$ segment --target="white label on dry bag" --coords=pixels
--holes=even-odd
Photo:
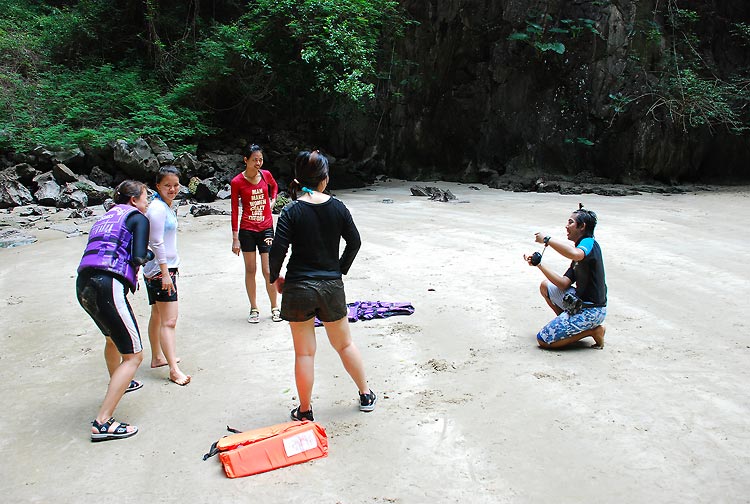
[[[317,447],[317,440],[311,429],[303,432],[283,439],[284,446],[287,457],[293,457],[293,456],[303,452]]]

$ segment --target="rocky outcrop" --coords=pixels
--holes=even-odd
[[[197,177],[193,177],[190,181],[188,188],[190,192],[198,202],[204,203],[211,202],[215,200],[219,191],[223,188],[223,184],[215,177],[210,177],[206,179],[200,179]]]
[[[360,140],[372,134],[370,127],[346,141],[342,149],[357,153],[361,159],[381,159],[389,175],[412,179],[440,178],[488,183],[504,175],[532,184],[540,176],[566,176],[587,172],[625,183],[647,180],[671,182],[750,177],[747,161],[750,150],[750,135],[746,132],[732,133],[728,127],[688,124],[692,108],[702,106],[698,96],[672,108],[669,96],[657,94],[668,83],[668,66],[675,43],[686,38],[674,29],[666,15],[667,3],[639,0],[614,0],[605,2],[489,0],[431,2],[405,0],[400,3],[415,21],[395,50],[398,60],[410,64],[394,66],[389,81],[402,98],[385,112],[374,149],[368,153]],[[717,79],[730,81],[736,70],[750,66],[750,47],[732,35],[732,20],[750,19],[750,1],[730,0],[723,2],[678,2],[679,7],[695,13],[700,20],[693,25],[702,61],[711,65]]]
[[[160,165],[167,165],[172,164],[175,160],[175,156],[169,149],[165,142],[163,142],[159,137],[151,137],[146,140],[148,144]]]
[[[78,176],[76,180],[70,184],[72,186],[77,190],[81,191],[86,197],[89,205],[100,204],[112,195],[112,188],[98,184],[84,176]]]
[[[99,166],[94,166],[91,171],[89,175],[90,180],[97,184],[101,186],[112,186],[115,177],[101,169]]]
[[[32,180],[38,188],[34,193],[34,197],[38,203],[44,206],[57,206],[60,200],[62,193],[62,189],[59,184],[55,181],[53,174],[50,171],[37,176]]]
[[[120,170],[129,177],[138,180],[153,180],[160,166],[156,156],[147,142],[143,139],[139,137],[132,146],[124,140],[117,140],[114,145],[113,154],[115,167]]]
[[[52,171],[53,176],[56,182],[60,184],[64,184],[74,182],[77,178],[73,171],[64,164],[62,163],[58,163],[53,166]]]
[[[30,191],[22,182],[15,168],[8,168],[0,172],[0,208],[8,208],[25,205],[32,203],[34,199]],[[27,167],[30,166],[26,164],[23,166]]]

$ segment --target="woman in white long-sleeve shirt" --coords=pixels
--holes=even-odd
[[[164,166],[157,172],[156,185],[157,194],[150,205],[146,215],[150,223],[149,245],[155,257],[144,266],[144,273],[151,311],[148,330],[152,354],[151,367],[156,368],[169,365],[169,379],[179,385],[187,385],[192,378],[180,370],[178,363],[180,359],[176,357],[176,326],[178,315],[177,279],[180,260],[177,250],[177,215],[172,209],[172,204],[180,189],[179,170],[173,166]]]

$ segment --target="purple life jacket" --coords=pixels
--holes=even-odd
[[[130,205],[119,204],[114,206],[99,220],[93,225],[89,233],[89,239],[78,269],[78,273],[87,268],[92,268],[110,272],[124,279],[129,284],[131,291],[135,291],[137,283],[137,274],[139,267],[131,265],[131,253],[132,233],[127,229],[125,222],[129,215],[138,209]]]

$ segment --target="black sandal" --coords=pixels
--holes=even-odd
[[[132,379],[129,385],[126,389],[124,393],[128,393],[139,389],[143,387],[143,383]]]
[[[101,425],[96,419],[92,422],[92,426],[99,432],[91,434],[91,441],[95,442],[126,438],[135,435],[138,431],[137,427],[133,426],[134,430],[129,432],[127,428],[130,424],[118,422],[113,417]],[[117,427],[112,433],[109,430],[113,423],[118,423]]]
[[[313,413],[312,408],[308,411],[304,412],[300,411],[299,407],[291,410],[290,417],[293,421],[310,421],[310,422],[314,421]]]

